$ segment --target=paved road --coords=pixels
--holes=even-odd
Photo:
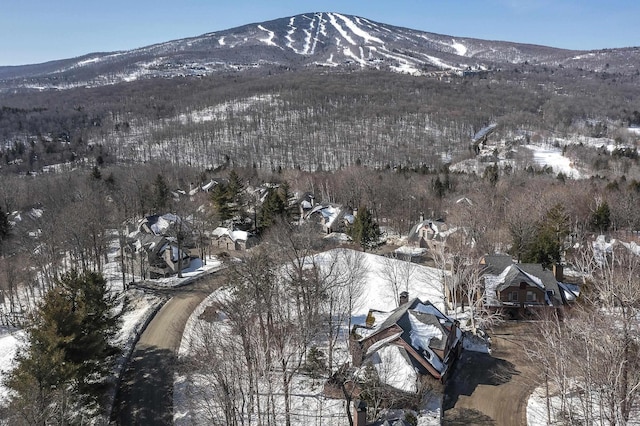
[[[535,386],[535,371],[522,349],[530,337],[530,324],[513,322],[500,327],[492,334],[492,355],[470,352],[464,352],[447,386],[446,392],[448,396],[444,408],[444,425],[482,425],[511,426],[526,425],[526,407],[528,398]]]
[[[158,312],[141,336],[136,346],[130,363],[125,373],[115,403],[110,423],[120,425],[173,425],[173,374],[175,369],[177,354],[186,322],[193,311],[216,286],[220,280],[217,273],[188,286],[174,290],[175,294]]]

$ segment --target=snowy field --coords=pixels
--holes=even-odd
[[[552,168],[555,173],[564,173],[568,178],[579,179],[583,177],[582,175],[570,158],[563,156],[561,148],[545,147],[534,145],[528,145],[525,147],[534,152],[533,153],[534,161],[536,165],[541,167],[548,166]]]
[[[323,381],[298,374],[294,377],[292,393],[292,423],[298,425],[349,425],[345,415],[346,409],[344,401],[326,398],[322,395]],[[406,262],[361,252],[363,259],[365,285],[352,310],[352,324],[363,324],[369,309],[388,311],[396,307],[395,293],[391,288],[387,277],[391,262],[396,262],[396,268],[405,267]],[[409,291],[410,298],[417,297],[424,301],[430,301],[439,309],[443,310],[442,272],[434,268],[411,264],[410,277],[405,287],[400,291]],[[184,376],[176,376],[174,384],[174,424],[178,426],[198,424],[197,419],[201,417],[197,412],[190,411],[190,407],[207,405],[201,402],[189,400],[187,394],[193,394],[186,387],[197,387],[201,390],[206,389],[206,384],[195,376],[189,380]],[[193,340],[203,328],[212,327],[211,323],[198,318],[224,290],[218,290],[207,298],[193,313],[187,322],[179,352],[180,356],[188,356]],[[431,400],[423,407],[418,417],[420,426],[438,425],[441,411],[440,401]],[[335,256],[336,250],[316,255],[315,261],[321,268],[342,257]],[[345,337],[339,341],[335,355],[336,359],[346,361],[349,357]],[[216,323],[216,330],[220,333],[224,325],[224,321]],[[344,337],[348,330],[344,324]],[[277,405],[283,405],[283,401],[279,401]],[[198,390],[199,396],[204,393]]]

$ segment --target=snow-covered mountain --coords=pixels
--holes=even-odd
[[[62,88],[103,85],[135,80],[144,77],[169,77],[208,74],[221,71],[250,69],[268,66],[279,66],[291,69],[303,67],[360,68],[373,68],[413,74],[425,74],[438,71],[458,73],[496,68],[510,64],[525,63],[553,66],[576,67],[594,71],[635,72],[640,58],[640,48],[616,49],[584,52],[559,49],[541,46],[447,36],[388,25],[351,15],[318,12],[299,15],[168,42],[132,50],[107,53],[93,53],[77,58],[50,62],[42,64],[0,68],[0,88]]]

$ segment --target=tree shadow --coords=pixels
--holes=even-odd
[[[454,407],[457,402],[460,395],[471,396],[478,385],[484,385],[497,386],[509,382],[513,376],[520,373],[511,362],[498,358],[494,358],[489,354],[470,351],[463,351],[460,358],[455,365],[452,373],[447,381],[445,388],[445,395],[443,408],[445,411]]]
[[[452,410],[447,413],[446,419],[443,419],[442,424],[444,426],[464,426],[471,425],[486,426],[495,425],[495,421],[490,417],[478,410],[466,408],[462,408],[460,409]]]
[[[153,346],[149,347],[136,349],[124,374],[117,393],[111,417],[111,424],[124,425],[173,425],[173,375],[176,363],[176,357],[172,351]]]

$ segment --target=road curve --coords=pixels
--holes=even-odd
[[[220,280],[216,274],[182,288],[173,290],[174,294],[157,313],[140,337],[119,388],[111,418],[111,425],[173,425],[173,379],[178,351],[187,320],[193,311],[216,286]]]

